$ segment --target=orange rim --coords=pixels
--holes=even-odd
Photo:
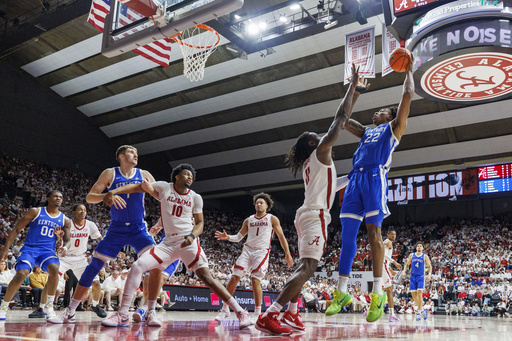
[[[192,45],[185,42],[180,39],[179,40],[179,35],[183,34],[181,32],[175,36],[171,37],[171,39],[173,39],[178,43],[185,46],[192,48],[201,49],[209,49],[213,47],[217,46],[220,41],[220,35],[212,28],[208,26],[203,24],[201,24],[194,26],[194,27],[203,29],[209,31],[217,36],[217,40],[216,43],[208,46],[202,46]]]

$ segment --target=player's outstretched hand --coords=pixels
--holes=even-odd
[[[397,263],[395,265],[398,270],[402,270],[402,268],[401,264]]]
[[[215,234],[215,238],[219,240],[229,240],[229,238],[225,230],[222,231],[224,232],[216,231]]]
[[[122,209],[126,208],[126,204],[125,200],[121,197],[117,195],[115,195],[111,192],[107,192],[103,199],[103,201],[109,206],[110,206],[114,205],[116,209]]]
[[[371,84],[367,82],[369,81],[363,76],[360,76],[358,80],[358,82],[356,86],[355,91],[361,94],[366,92],[369,88]]]
[[[54,234],[57,238],[57,240],[59,240],[63,238],[64,236],[64,232],[61,227],[56,227],[54,230]]]
[[[406,277],[406,273],[404,272],[402,276],[405,280]]]
[[[57,253],[59,257],[65,257],[67,252],[67,248],[64,246],[62,246],[58,248]]]
[[[354,63],[352,63],[351,68],[352,71],[351,80],[350,80],[353,85],[356,86],[358,85],[359,81],[359,66],[356,67]]]
[[[290,254],[287,254],[285,257],[285,259],[283,263],[286,263],[288,267],[289,268],[293,267],[293,263],[294,263],[293,259]]]

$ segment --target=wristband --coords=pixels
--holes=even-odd
[[[367,87],[361,86],[356,86],[355,91],[359,92],[361,94],[367,91],[368,89]]]
[[[187,237],[192,237],[193,241],[196,237],[193,233],[190,233],[190,234],[184,237],[185,240]]]

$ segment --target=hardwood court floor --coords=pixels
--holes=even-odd
[[[92,312],[78,312],[76,323],[59,325],[47,323],[42,319],[29,319],[27,310],[8,311],[7,321],[0,322],[0,340],[55,340],[76,341],[161,340],[272,340],[407,340],[423,341],[430,340],[462,341],[467,340],[488,340],[497,341],[512,340],[512,319],[492,317],[430,316],[427,321],[416,321],[412,315],[399,315],[402,323],[388,323],[386,314],[377,323],[369,324],[358,314],[340,314],[326,318],[325,314],[311,313],[303,315],[306,331],[286,337],[273,336],[262,333],[252,326],[247,329],[238,330],[238,321],[232,313],[230,318],[219,323],[214,320],[216,312],[159,312],[158,316],[164,322],[161,328],[149,327],[135,323],[123,328],[107,328],[100,325],[100,319]]]

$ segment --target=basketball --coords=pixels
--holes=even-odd
[[[408,54],[410,54],[410,52],[404,48],[401,47],[396,49],[390,54],[389,60],[389,64],[392,69],[396,72],[405,72],[407,69],[409,61]]]

